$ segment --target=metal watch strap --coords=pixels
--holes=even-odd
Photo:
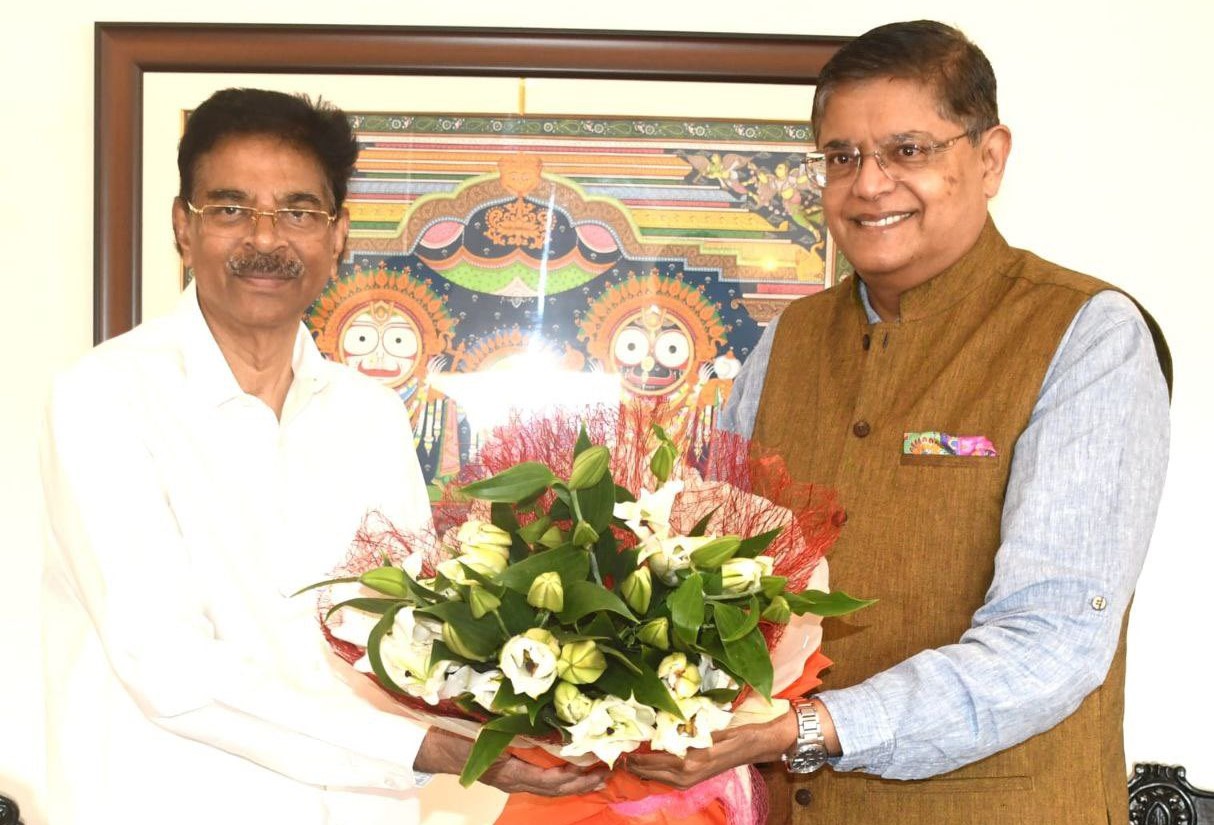
[[[816,708],[809,700],[795,699],[790,702],[798,725],[797,740],[789,750],[782,755],[782,760],[790,771],[798,773],[807,773],[816,770],[825,764],[827,753],[820,719]]]

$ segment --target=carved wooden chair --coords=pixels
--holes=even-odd
[[[22,825],[20,818],[20,812],[16,803],[12,800],[4,795],[0,794],[0,825]]]
[[[1129,809],[1131,825],[1214,825],[1214,793],[1193,787],[1186,779],[1184,768],[1151,763],[1137,763],[1129,782]]]

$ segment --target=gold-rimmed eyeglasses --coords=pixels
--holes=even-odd
[[[900,181],[929,166],[936,155],[949,149],[958,141],[973,134],[973,130],[968,130],[955,136],[941,140],[936,140],[926,136],[897,136],[882,142],[871,152],[863,152],[856,146],[829,148],[822,152],[808,153],[806,157],[806,167],[813,183],[822,188],[849,182],[855,178],[865,158],[871,156],[887,177],[894,181]]]
[[[257,220],[261,217],[268,217],[276,229],[284,236],[303,238],[316,238],[338,217],[326,211],[293,207],[288,207],[271,210],[259,210],[253,207],[229,204],[208,204],[198,207],[187,200],[186,205],[191,213],[199,217],[205,230],[213,236],[235,238],[244,237],[255,230]]]

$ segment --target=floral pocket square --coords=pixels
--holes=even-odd
[[[954,435],[937,431],[905,432],[902,451],[904,455],[938,455],[968,457],[996,457],[998,453],[993,443],[985,436]]]

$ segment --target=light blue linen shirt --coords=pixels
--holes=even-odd
[[[1119,292],[1107,291],[1096,294],[1080,309],[1054,355],[1026,429],[1016,442],[1002,515],[1001,538],[991,585],[969,628],[955,644],[923,651],[855,686],[819,693],[835,724],[844,755],[831,761],[835,770],[857,770],[895,779],[923,778],[947,772],[1007,748],[1060,723],[1103,681],[1117,648],[1121,625],[1149,544],[1165,474],[1169,440],[1168,394],[1148,329],[1133,302]],[[753,431],[777,323],[773,320],[743,366],[717,426],[749,437]],[[870,323],[881,323],[861,283],[861,293]]]

